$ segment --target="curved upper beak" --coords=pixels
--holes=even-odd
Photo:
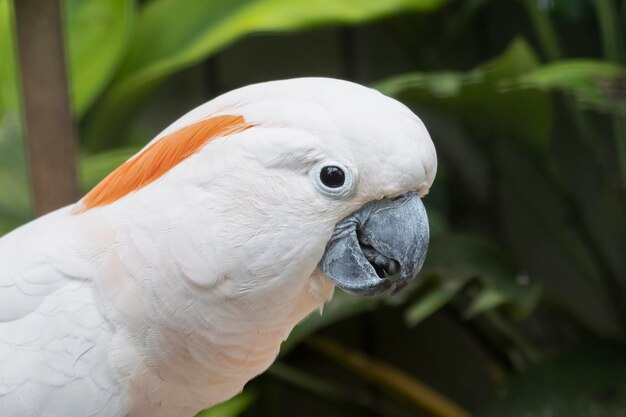
[[[388,291],[398,291],[417,275],[424,261],[428,247],[429,235],[428,221],[425,208],[418,194],[413,191],[394,199],[384,199],[370,202],[337,224],[319,265],[323,272],[341,288],[357,295],[375,295]]]

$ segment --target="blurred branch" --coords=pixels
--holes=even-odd
[[[305,341],[308,345],[332,359],[343,366],[355,372],[374,384],[390,391],[406,399],[414,404],[438,417],[471,417],[470,414],[452,401],[430,387],[395,367],[369,357],[360,352],[349,349],[328,339],[317,337],[313,337]]]
[[[76,164],[76,147],[74,122],[71,114],[68,83],[66,72],[60,0],[20,0],[15,2],[15,9],[19,58],[20,62],[26,132],[27,149],[36,214],[40,215],[74,201],[79,195]]]

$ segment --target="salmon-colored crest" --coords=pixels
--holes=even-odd
[[[156,180],[178,164],[201,149],[206,143],[215,138],[226,136],[245,130],[253,126],[245,122],[243,116],[223,115],[202,120],[184,127],[159,139],[133,158],[123,164],[106,177],[83,198],[76,212],[81,213],[93,208],[110,204]]]

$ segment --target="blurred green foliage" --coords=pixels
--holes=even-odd
[[[94,1],[68,0],[65,4],[66,33],[69,63],[69,74],[72,85],[71,98],[75,115],[81,116],[92,106],[95,99],[100,95],[116,74],[122,61],[127,53],[128,43],[135,28],[137,11],[134,1],[127,0]]]
[[[372,86],[412,106],[425,121],[436,142],[440,158],[440,175],[427,202],[433,242],[420,279],[391,299],[360,299],[338,292],[321,315],[314,314],[297,327],[283,346],[280,362],[268,371],[270,376],[294,386],[340,409],[362,415],[371,407],[307,371],[294,368],[284,359],[304,344],[342,363],[358,377],[392,390],[408,410],[444,417],[468,415],[442,394],[421,389],[427,382],[360,352],[351,355],[342,345],[321,343],[311,336],[334,323],[388,308],[402,309],[407,326],[417,326],[443,308],[462,319],[467,331],[479,339],[503,394],[477,411],[479,416],[617,416],[626,406],[624,386],[626,306],[626,80],[624,41],[626,2],[614,0],[518,0],[519,20],[524,20],[497,54],[469,54],[470,70],[410,50],[417,60],[413,71],[377,80]],[[137,150],[133,124],[157,87],[182,70],[197,65],[245,36],[260,32],[293,32],[334,25],[362,26],[366,22],[393,17],[399,19],[388,25],[397,34],[405,33],[428,35],[425,40],[405,39],[406,48],[432,43],[443,47],[463,45],[461,36],[483,25],[491,7],[497,12],[497,0],[345,0],[293,1],[289,0],[181,1],[167,0],[65,0],[64,5],[72,104],[81,131],[81,183],[86,191]],[[20,118],[19,78],[15,60],[11,0],[0,0],[0,207],[0,235],[30,219],[30,204]],[[261,396],[248,390],[229,402],[199,415],[209,417],[240,415]],[[592,54],[579,51],[564,32],[572,29],[588,31]],[[434,27],[423,17],[446,22],[446,28]],[[566,328],[567,339],[553,336]]]
[[[549,141],[550,125],[552,118],[549,97],[537,90],[519,85],[518,79],[538,68],[540,64],[535,52],[524,40],[519,39],[513,42],[502,55],[466,73],[445,72],[404,74],[378,83],[376,87],[386,94],[397,97],[403,101],[419,105],[430,110],[450,114],[476,133],[488,125],[492,139],[506,137],[510,140],[514,140],[525,146],[532,146],[545,149]],[[529,119],[534,122],[528,124]]]
[[[128,52],[113,82],[85,127],[84,134],[87,146],[91,149],[101,149],[117,145],[124,137],[125,127],[145,98],[165,77],[199,62],[244,35],[255,32],[280,32],[306,29],[321,25],[344,23],[358,23],[402,11],[434,9],[444,4],[447,0],[390,0],[386,1],[366,0],[354,0],[335,2],[327,0],[305,1],[275,0],[188,1],[182,9],[178,0],[155,0],[145,5],[139,15],[133,36],[129,43]]]
[[[22,134],[19,110],[19,94],[17,70],[14,59],[15,55],[13,40],[13,27],[11,3],[6,0],[0,0],[0,55],[4,61],[0,67],[0,191],[0,234],[3,234],[30,218],[30,205],[29,186],[26,174],[26,162],[22,144]]]

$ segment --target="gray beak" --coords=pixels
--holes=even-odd
[[[350,293],[367,296],[376,295],[387,291],[396,292],[417,275],[425,259],[429,240],[429,226],[425,208],[417,193],[410,192],[392,200],[384,199],[370,202],[337,224],[319,265],[323,272],[341,288]]]

